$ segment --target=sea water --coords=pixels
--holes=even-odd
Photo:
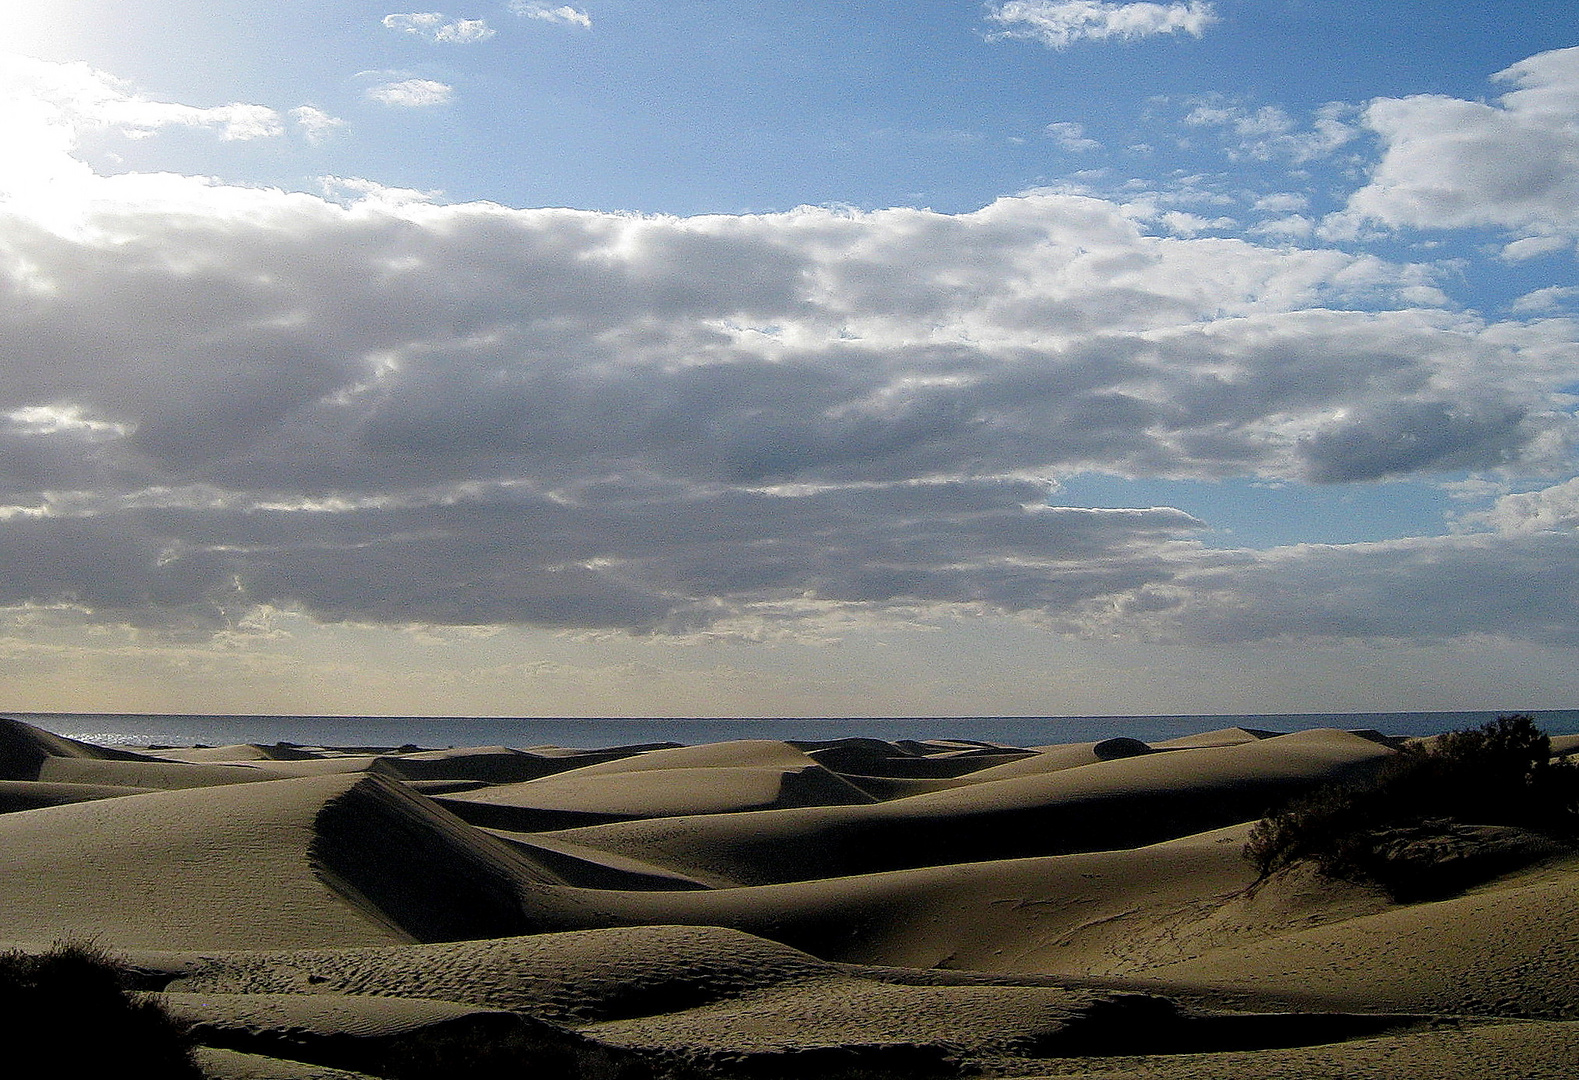
[[[295,743],[308,746],[437,748],[500,745],[518,748],[549,746],[592,748],[664,742],[694,744],[740,739],[813,741],[844,738],[969,740],[1017,746],[1035,746],[1087,741],[1123,736],[1150,742],[1230,727],[1286,732],[1317,728],[1378,731],[1392,735],[1425,735],[1477,726],[1514,710],[1497,711],[1121,716],[826,718],[552,718],[112,714],[14,712],[2,714],[84,742],[125,747]],[[1541,710],[1528,712],[1548,734],[1579,734],[1579,710]]]

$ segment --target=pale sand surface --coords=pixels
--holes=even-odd
[[[1168,740],[1154,741],[1152,747],[1169,749],[1194,748],[1252,743],[1264,738],[1273,737],[1278,733],[1237,727],[1231,727],[1201,732]]]
[[[197,1060],[209,1080],[367,1080],[369,1074],[281,1058],[208,1047],[198,1047]]]
[[[1569,858],[1517,874],[1450,899],[1387,909],[1329,925],[1303,928],[1230,950],[1212,950],[1197,958],[1151,969],[1148,979],[1249,989],[1317,1003],[1361,1000],[1385,1009],[1455,1013],[1489,1013],[1579,1020],[1579,859]]]
[[[315,822],[326,803],[358,781],[352,776],[185,789],[66,805],[0,816],[0,908],[4,939],[46,942],[75,935],[135,948],[239,948],[266,944],[370,944],[410,939],[363,913],[316,874],[309,853]]]
[[[1017,1080],[1051,1077],[1090,1077],[1108,1080],[1372,1080],[1570,1080],[1579,1061],[1579,1025],[1535,1022],[1506,1022],[1434,1029],[1429,1031],[1315,1047],[1227,1053],[1093,1059],[1054,1063],[1033,1073],[1014,1073]]]
[[[1135,846],[1258,816],[1288,794],[1318,781],[1342,777],[1386,758],[1393,752],[1366,739],[1336,731],[1312,731],[1239,745],[1217,746],[1190,752],[1135,756],[1043,773],[959,786],[876,804],[675,817],[575,828],[554,835],[592,847],[643,858],[684,874],[705,874],[746,886],[930,864]]]
[[[161,761],[109,761],[70,757],[50,757],[44,764],[38,776],[40,781],[124,786],[157,789],[174,789],[230,785],[264,781],[277,778],[274,774],[255,764],[211,763],[180,763]]]
[[[0,813],[109,798],[150,792],[157,789],[101,784],[66,783],[30,780],[0,780]]]
[[[1579,855],[1556,853],[1439,901],[1410,904],[1297,867],[1260,882],[1240,852],[1254,817],[1319,782],[1364,774],[1395,753],[1383,739],[1334,730],[1272,734],[1231,729],[1152,745],[1121,739],[1027,750],[956,741],[788,743],[754,740],[689,747],[580,749],[489,747],[410,752],[244,745],[137,753],[93,747],[0,721],[0,883],[0,940],[37,950],[60,938],[90,938],[126,959],[203,1040],[202,1067],[217,1080],[346,1080],[357,1076],[546,1075],[587,1078],[1044,1076],[1163,1077],[1566,1077],[1579,1074]],[[579,816],[609,823],[556,829]]]
[[[590,774],[584,768],[524,783],[501,785],[449,797],[451,802],[530,810],[560,810],[592,815],[648,818],[796,806],[867,804],[875,801],[870,795],[822,767],[809,762],[798,768],[735,766],[686,768],[684,785],[675,783],[670,769]],[[451,807],[464,817],[466,807]]]
[[[978,783],[994,780],[1036,775],[1152,752],[1153,748],[1142,741],[1126,738],[1114,738],[1083,743],[1054,745],[1037,748],[1037,753],[973,772],[959,779],[955,784]]]
[[[1249,826],[1238,826],[1139,849],[930,867],[767,886],[683,892],[574,893],[603,919],[648,922],[687,922],[731,926],[792,943],[832,959],[871,964],[1089,976],[1132,976],[1224,946],[1239,947],[1301,927],[1371,913],[1389,906],[1386,898],[1370,890],[1315,881],[1307,875],[1287,875],[1254,891],[1255,872],[1239,853]]]

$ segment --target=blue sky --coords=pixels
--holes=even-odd
[[[776,3],[492,2],[474,6],[68,0],[0,7],[6,20],[0,231],[0,706],[18,709],[567,715],[1107,713],[1573,707],[1579,666],[1579,423],[1579,14],[1563,3],[1075,2]]]

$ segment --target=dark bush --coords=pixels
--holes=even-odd
[[[130,992],[126,970],[94,945],[60,943],[44,954],[0,953],[0,1037],[17,1072],[6,1071],[20,1080],[83,1080],[122,1075],[144,1076],[161,1080],[202,1080],[203,1075],[191,1058],[191,1049],[183,1028],[164,1011],[154,998]]]
[[[1570,844],[1579,838],[1579,766],[1552,761],[1550,739],[1528,715],[1511,715],[1477,728],[1446,734],[1430,742],[1408,744],[1368,781],[1325,786],[1297,800],[1255,825],[1243,852],[1264,877],[1298,861],[1311,860],[1328,876],[1383,885],[1399,897],[1412,891],[1410,877],[1422,872],[1418,852],[1433,839],[1494,846],[1504,857],[1512,849],[1505,835],[1491,841],[1466,826],[1506,826]]]

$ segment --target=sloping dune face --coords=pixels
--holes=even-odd
[[[862,804],[876,801],[870,794],[817,763],[814,759],[783,742],[753,740],[699,746],[658,749],[589,764],[518,783],[500,783],[477,790],[441,796],[440,801],[455,814],[475,824],[499,829],[534,832],[615,821],[712,814],[785,807]]]
[[[6,939],[45,942],[61,938],[92,938],[130,947],[167,949],[301,947],[495,936],[536,928],[519,901],[522,884],[551,879],[495,839],[470,828],[424,799],[378,777],[331,776],[173,790],[0,815],[0,902]]]
[[[364,913],[319,879],[310,853],[317,818],[327,804],[353,786],[357,779],[333,777],[175,790],[0,815],[0,900],[6,939],[45,942],[64,937],[94,938],[126,947],[181,949],[376,943],[409,940],[409,936]]]
[[[202,1060],[213,1077],[536,1075],[610,1078],[1067,1076],[1222,1077],[1500,1075],[1485,1063],[1507,1061],[1515,1076],[1571,1077],[1579,1058],[1579,854],[1555,841],[1457,895],[1413,905],[1298,864],[1262,881],[1241,853],[1255,818],[1321,783],[1361,779],[1397,754],[1395,741],[1368,732],[1223,730],[1152,745],[1127,738],[1028,749],[958,741],[742,741],[693,747],[378,749],[227,747],[142,753],[104,750],[7,721],[0,724],[0,940],[40,950],[59,938],[90,938],[126,956],[209,1047]]]
[[[704,815],[594,826],[555,834],[566,839],[626,855],[640,854],[669,868],[745,885],[831,877],[913,867],[1141,846],[1258,817],[1296,793],[1319,783],[1365,772],[1394,752],[1371,741],[1341,731],[1314,731],[1243,744],[1100,761],[1083,766],[966,784],[873,805],[776,810],[734,815]]]

